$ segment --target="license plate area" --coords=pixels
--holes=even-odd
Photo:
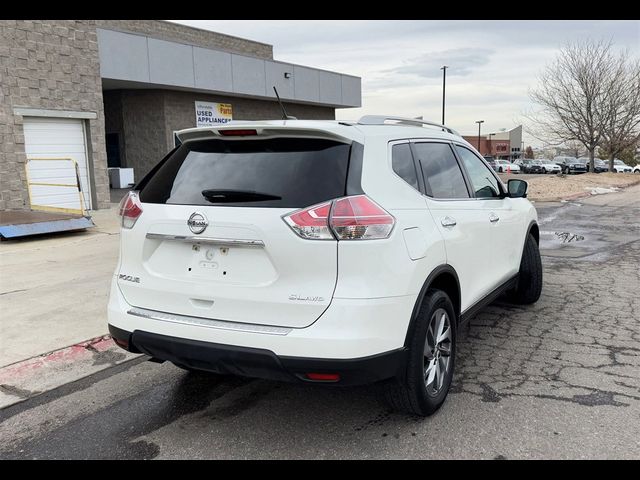
[[[231,272],[229,261],[231,254],[231,247],[226,246],[208,245],[192,244],[191,249],[192,253],[191,260],[187,266],[187,272],[193,276],[201,276],[209,278],[218,278],[222,279],[227,277]]]

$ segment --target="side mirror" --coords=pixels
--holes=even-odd
[[[509,179],[508,182],[508,196],[511,198],[527,198],[527,191],[528,185],[526,181],[518,179]]]

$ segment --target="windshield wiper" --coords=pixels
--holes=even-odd
[[[247,190],[230,190],[209,189],[207,190],[203,190],[201,193],[209,202],[214,203],[248,202],[274,200],[281,200],[282,197],[275,195],[267,194],[259,192]]]

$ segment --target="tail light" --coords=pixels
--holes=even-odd
[[[387,238],[391,232],[395,221],[392,216],[365,195],[342,198],[335,201],[331,212],[330,221],[331,228],[339,240],[356,239],[374,239]]]
[[[308,239],[329,240],[333,239],[348,240],[383,239],[389,236],[395,223],[395,218],[365,195],[346,197],[312,206],[285,216],[284,220],[300,237]]]
[[[121,201],[119,205],[119,210],[118,214],[121,218],[121,224],[123,228],[130,229],[134,226],[137,220],[142,213],[142,206],[138,196],[137,192],[129,192]]]
[[[335,239],[332,234],[328,225],[328,219],[332,202],[326,202],[321,204],[312,206],[302,210],[293,213],[284,217],[285,222],[301,237],[306,239],[327,240]]]
[[[253,129],[232,129],[228,130],[222,129],[218,132],[223,136],[242,136],[257,135],[257,130]]]

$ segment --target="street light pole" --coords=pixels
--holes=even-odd
[[[445,123],[445,96],[446,76],[446,69],[450,67],[445,65],[440,69],[443,70],[443,90],[442,95],[443,93],[442,102],[442,125],[446,124]]]
[[[480,138],[481,128],[481,124],[484,123],[484,120],[479,120],[481,121],[477,121],[474,123],[478,123],[478,152],[480,152]]]

